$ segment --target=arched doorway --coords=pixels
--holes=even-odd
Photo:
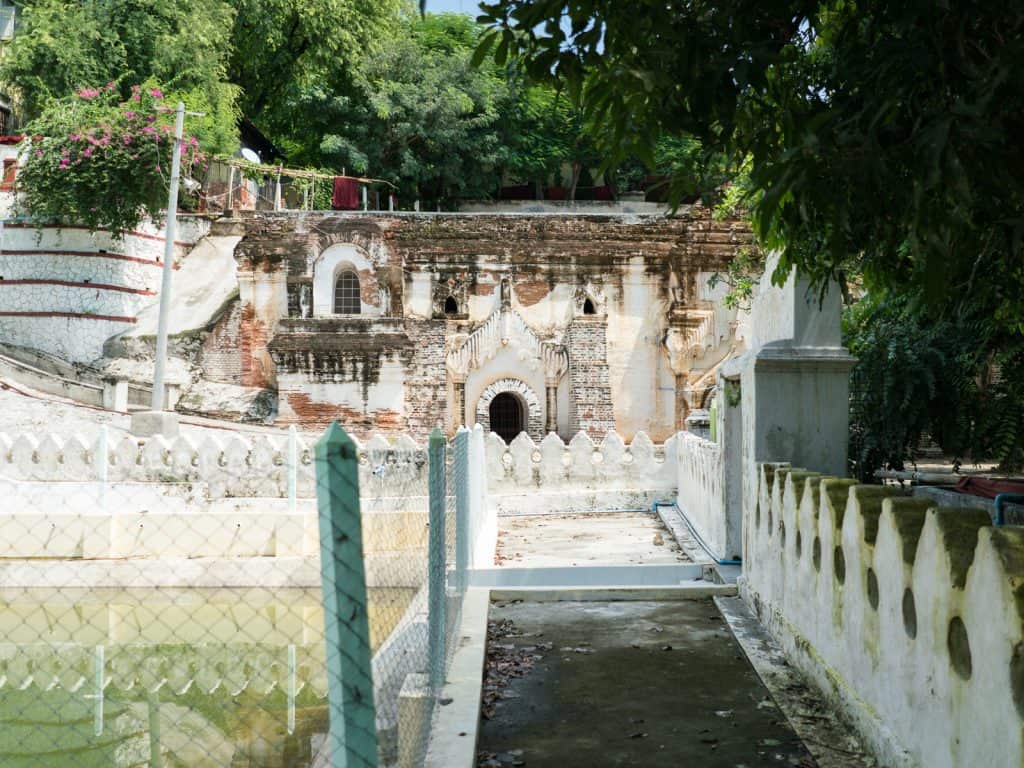
[[[526,421],[525,406],[516,396],[509,392],[501,392],[494,397],[489,406],[489,423],[490,429],[501,437],[506,443],[510,443],[518,434],[526,429]]]

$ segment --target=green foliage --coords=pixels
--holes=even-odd
[[[111,0],[107,2],[70,2],[66,0],[27,0],[20,10],[18,33],[5,51],[0,70],[0,79],[17,92],[22,110],[30,119],[41,114],[50,101],[65,99],[78,89],[114,82],[121,97],[127,100],[133,87],[151,80],[161,82],[165,91],[208,113],[197,129],[210,152],[233,152],[237,146],[237,87],[227,81],[227,62],[233,11],[229,4],[220,0]]]
[[[924,312],[920,297],[886,295],[879,298],[868,296],[846,310],[844,317],[844,339],[858,361],[851,378],[851,465],[856,476],[869,482],[878,468],[901,469],[915,450],[931,439],[958,461],[996,459],[1004,470],[1018,470],[1024,461],[1024,344],[1020,339],[1002,335],[987,316],[959,317],[935,321]]]
[[[72,98],[52,102],[29,127],[30,134],[41,136],[23,149],[23,166],[18,173],[19,207],[38,221],[82,224],[92,229],[107,228],[116,236],[135,228],[145,215],[158,219],[167,202],[167,188],[173,145],[173,115],[159,110],[164,104],[161,90],[154,85],[144,88],[136,86],[127,101],[121,102],[115,86],[82,89]],[[181,158],[183,175],[203,159],[196,138],[186,137]]]
[[[350,90],[336,92],[316,84],[302,91],[299,111],[306,116],[304,128],[291,134],[297,139],[292,146],[304,164],[329,166],[390,181],[398,186],[400,199],[410,202],[415,198],[432,203],[459,195],[486,196],[497,186],[503,154],[498,130],[499,107],[507,92],[504,77],[493,70],[477,70],[468,65],[476,44],[477,28],[470,18],[453,13],[406,18],[403,29],[385,48],[364,60]]]
[[[764,269],[764,258],[761,252],[753,248],[744,247],[739,249],[724,274],[716,271],[707,282],[712,289],[721,284],[727,285],[728,290],[723,299],[724,305],[730,309],[750,310],[754,293]]]
[[[913,283],[934,307],[969,293],[989,292],[1004,319],[1024,331],[1024,301],[1005,296],[1006,286],[1022,276],[1024,228],[1024,154],[1017,138],[1024,130],[1024,11],[1018,4],[994,4],[976,0],[938,5],[924,0],[853,3],[846,0],[701,0],[685,4],[640,0],[498,0],[487,5],[481,18],[491,27],[480,44],[502,62],[514,54],[533,78],[561,83],[581,106],[601,148],[615,162],[633,154],[653,168],[659,139],[682,132],[697,139],[705,149],[734,159],[749,157],[755,222],[765,247],[782,250],[779,278],[795,265],[820,284],[847,271],[859,273],[871,288]]]
[[[235,12],[230,41],[230,80],[243,90],[242,104],[245,114],[275,136],[286,139],[304,120],[302,94],[317,86],[332,92],[345,89],[360,66],[384,49],[401,14],[409,17],[412,13],[403,0],[254,0],[232,0]]]
[[[538,82],[552,82],[572,96],[612,165],[634,155],[653,168],[659,143],[667,136],[691,135],[709,155],[721,154],[727,167],[748,163],[719,206],[734,211],[749,207],[762,249],[779,251],[778,281],[797,267],[821,289],[832,279],[856,279],[880,303],[857,310],[852,339],[862,357],[857,384],[861,404],[854,403],[860,468],[899,463],[926,432],[952,452],[976,458],[995,456],[1007,467],[1020,464],[1020,350],[1024,336],[1024,154],[1024,10],[1019,3],[936,3],[923,0],[702,0],[668,4],[657,0],[498,0],[485,4],[479,58],[514,59]]]

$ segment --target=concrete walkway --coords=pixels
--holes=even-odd
[[[478,766],[526,765],[530,768],[592,768],[599,766],[734,768],[774,765],[810,768],[817,765],[772,700],[712,600],[706,599],[678,602],[494,603],[491,608],[492,640],[488,651],[490,679],[484,686],[498,692],[480,732]]]
[[[591,565],[646,565],[690,562],[688,558],[656,514],[645,512],[620,513],[589,513],[503,517],[499,519],[496,565],[521,568]]]

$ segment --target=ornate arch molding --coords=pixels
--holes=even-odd
[[[527,409],[526,432],[535,442],[543,438],[543,427],[544,421],[539,398],[530,386],[521,380],[513,378],[503,378],[497,380],[486,387],[481,394],[475,407],[476,421],[490,431],[490,420],[489,407],[494,398],[503,393],[510,393],[523,403]]]
[[[469,335],[460,338],[461,343],[452,346],[446,356],[446,366],[456,382],[464,382],[470,370],[478,368],[514,340],[544,366],[545,382],[555,387],[568,370],[569,358],[565,345],[551,340],[541,340],[513,309],[499,309]]]

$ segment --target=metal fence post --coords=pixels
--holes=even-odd
[[[98,444],[94,458],[99,486],[99,506],[102,511],[106,511],[106,501],[108,478],[108,429],[106,425],[101,425],[99,433]]]
[[[328,742],[331,766],[335,768],[374,768],[378,765],[373,683],[372,677],[358,482],[358,453],[354,442],[335,421],[315,445],[315,459],[328,678],[330,732]]]
[[[298,462],[297,433],[295,425],[290,425],[288,433],[288,467],[287,484],[288,504],[289,512],[294,513],[297,507],[297,482]]]
[[[446,497],[446,472],[445,457],[446,441],[439,428],[435,428],[430,436],[428,450],[429,474],[428,478],[429,508],[428,573],[428,656],[429,678],[431,689],[437,692],[444,683],[445,661],[445,614],[446,592],[445,582],[446,570],[445,523]]]
[[[456,512],[455,535],[455,579],[456,587],[461,594],[467,587],[467,574],[470,558],[469,516],[469,431],[466,427],[460,427],[453,441],[455,496]]]

